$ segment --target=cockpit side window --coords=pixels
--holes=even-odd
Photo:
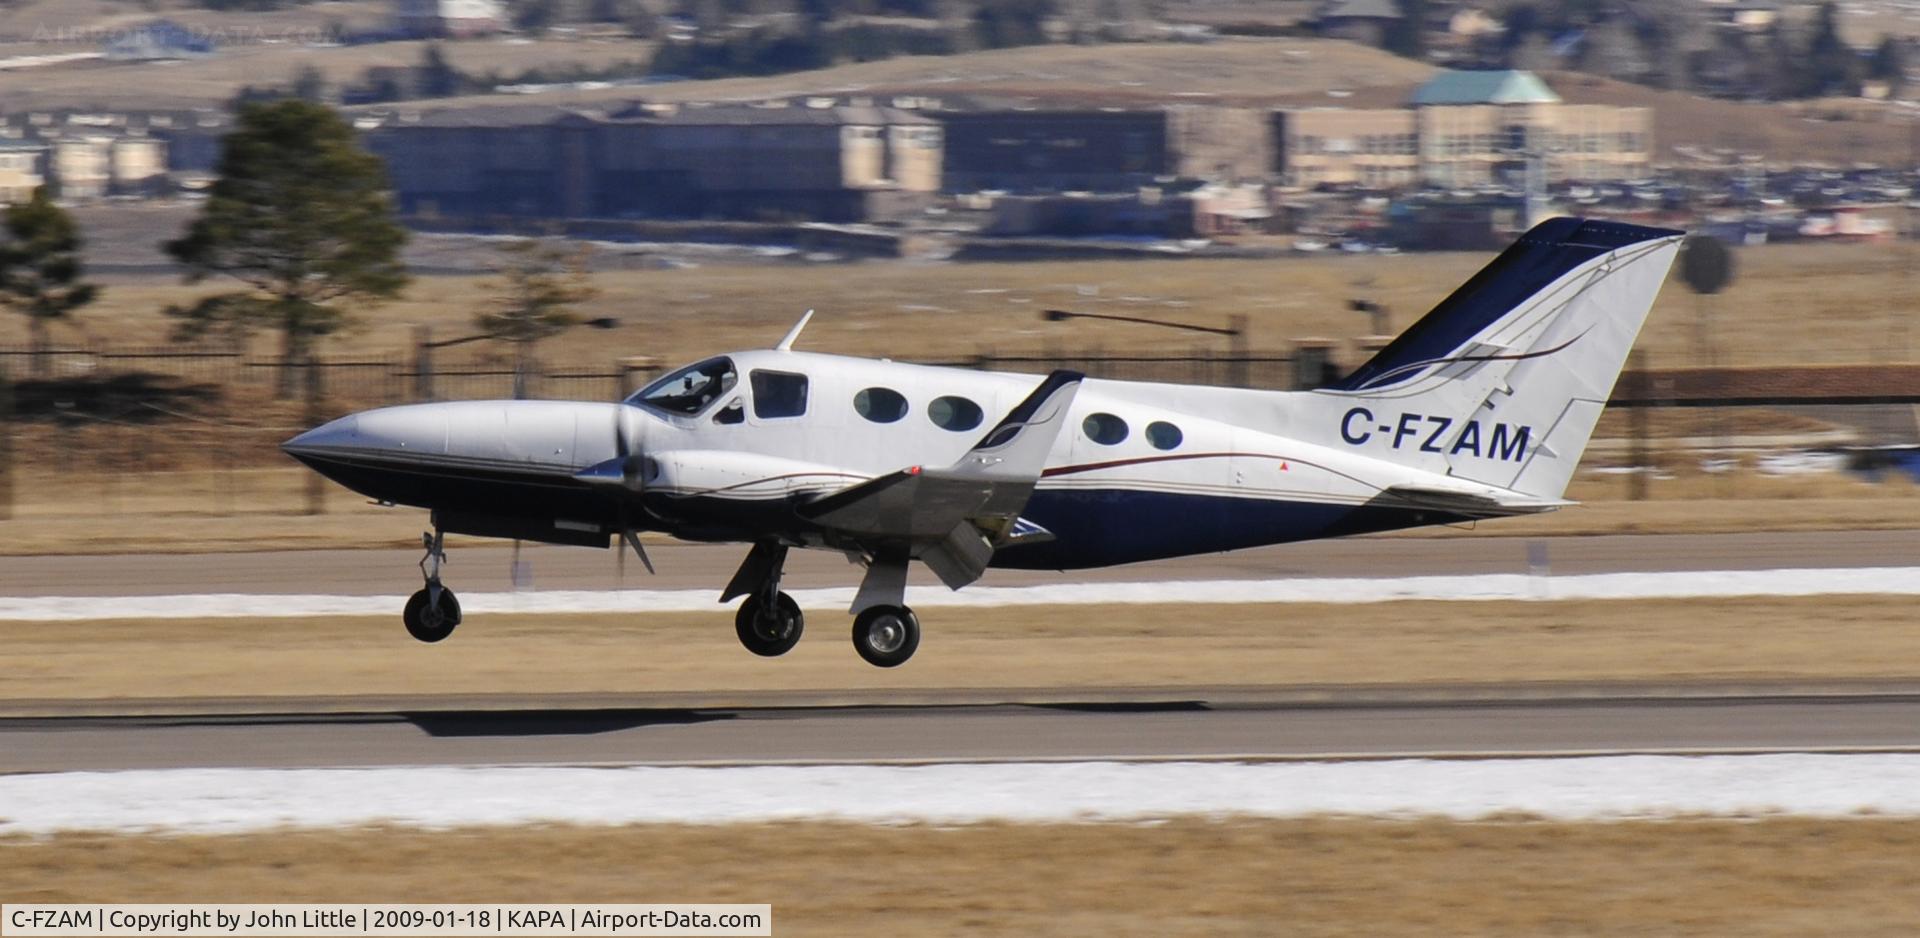
[[[722,357],[701,362],[676,371],[643,388],[627,398],[627,402],[670,414],[691,415],[700,413],[716,399],[730,391],[738,381],[735,367],[730,359]]]
[[[739,398],[734,398],[714,415],[713,422],[720,425],[731,425],[743,423],[745,419],[744,406]]]
[[[798,417],[807,413],[808,379],[806,375],[755,369],[750,376],[755,417],[763,419]]]

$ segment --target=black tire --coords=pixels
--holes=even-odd
[[[461,608],[453,591],[443,587],[439,592],[439,603],[430,609],[429,600],[429,589],[423,588],[412,595],[406,605],[403,618],[408,633],[417,640],[426,643],[436,643],[449,637],[462,620]]]
[[[852,638],[856,651],[868,663],[878,667],[891,668],[905,663],[916,652],[920,639],[920,626],[916,617],[909,607],[882,605],[865,609],[853,621]]]
[[[758,596],[752,596],[743,602],[736,614],[736,633],[742,645],[752,653],[764,657],[777,657],[791,650],[801,638],[804,628],[804,616],[797,604],[787,593],[779,592],[772,610],[763,610],[763,604]]]

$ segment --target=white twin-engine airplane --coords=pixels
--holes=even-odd
[[[736,616],[737,637],[755,655],[783,655],[802,637],[803,613],[779,584],[789,548],[840,550],[867,568],[852,607],[854,648],[874,666],[899,666],[917,650],[921,627],[904,600],[909,561],[919,560],[953,590],[975,582],[989,566],[1062,571],[1392,529],[1541,512],[1564,506],[1563,493],[1683,237],[1675,231],[1561,217],[1537,226],[1354,373],[1331,387],[1293,392],[1100,380],[1061,370],[1043,377],[906,364],[792,351],[803,318],[774,349],[717,356],[673,372],[618,403],[515,401],[429,403],[376,409],[341,418],[286,442],[285,451],[333,480],[377,500],[430,509],[423,587],[405,606],[407,631],[423,642],[444,640],[462,620],[459,602],[439,578],[445,532],[607,548],[624,542],[652,569],[636,532],[659,531],[685,540],[752,544],[719,601],[745,597]]]

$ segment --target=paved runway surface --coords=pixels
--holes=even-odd
[[[1552,574],[1920,565],[1920,530],[1890,531],[1558,537],[1533,539],[1492,536],[1436,538],[1385,537],[1313,542],[1064,574],[993,570],[981,585],[1018,586],[1068,581],[1091,582],[1299,577],[1371,577],[1528,572],[1536,556],[1544,557]],[[0,561],[0,596],[91,596],[202,593],[313,593],[347,595],[402,595],[419,587],[418,550],[336,550],[222,554],[16,557]],[[522,551],[523,586],[545,589],[720,589],[746,554],[742,545],[662,544],[648,547],[661,574],[651,577],[629,556],[621,579],[614,552],[579,548],[529,546]],[[462,591],[502,591],[513,587],[510,547],[453,547],[445,574],[448,584]],[[788,588],[857,586],[860,572],[836,554],[796,550],[787,565]],[[932,584],[932,577],[916,566],[914,582]]]
[[[17,718],[0,720],[0,773],[190,767],[320,767],[410,765],[523,765],[742,764],[1147,759],[1306,758],[1650,753],[1920,750],[1920,686],[1837,685],[1826,687],[1662,688],[1642,687],[1414,690],[1187,689],[1136,694],[1121,692],[948,692],[948,703],[924,706],[659,706],[620,706],[610,701],[574,701],[516,709],[449,707],[427,700],[353,712],[246,714],[204,705],[176,715]]]
[[[662,764],[995,760],[1374,757],[1444,755],[1920,749],[1920,686],[1834,687],[1481,689],[1222,689],[953,692],[760,696],[749,699],[658,698],[454,701],[450,700],[95,703],[91,715],[0,718],[0,772],[219,766]],[[1059,582],[1523,573],[1543,558],[1552,574],[1920,565],[1920,531],[1884,531],[1540,538],[1375,538],[1309,543],[1065,575],[992,571],[984,582],[993,586]],[[414,551],[314,551],[281,553],[8,558],[0,567],[0,595],[131,595],[216,592],[398,594],[417,588]],[[664,588],[718,589],[741,559],[742,547],[664,544],[651,548],[663,575],[650,578],[630,559],[621,581],[611,551],[529,547],[520,556],[536,589]],[[512,586],[508,548],[456,548],[447,576],[460,589],[492,591]],[[833,555],[796,551],[787,578],[792,587],[853,586],[858,573]],[[71,712],[9,703],[0,713]]]

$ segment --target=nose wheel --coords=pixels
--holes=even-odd
[[[776,592],[771,603],[759,595],[751,596],[743,602],[736,614],[736,632],[743,646],[752,653],[764,657],[780,656],[791,650],[801,638],[804,628],[804,615],[790,595],[784,592]]]
[[[791,650],[800,639],[804,628],[804,617],[796,601],[779,587],[788,548],[776,542],[760,542],[753,547],[723,594],[723,601],[742,595],[747,597],[736,612],[736,633],[742,645],[753,654],[765,657],[781,656]]]
[[[443,532],[436,524],[434,531],[422,534],[422,539],[426,554],[419,563],[426,585],[410,597],[403,611],[403,621],[409,634],[421,642],[436,643],[450,636],[462,619],[461,608],[454,592],[441,584],[440,569],[446,559]]]
[[[405,627],[412,637],[424,643],[436,643],[450,636],[461,620],[461,608],[453,590],[436,586],[421,589],[411,596],[403,612]]]
[[[916,651],[920,640],[920,624],[911,609],[903,605],[880,605],[867,608],[855,618],[852,630],[852,640],[857,653],[871,665],[886,668],[896,667],[906,662]]]

